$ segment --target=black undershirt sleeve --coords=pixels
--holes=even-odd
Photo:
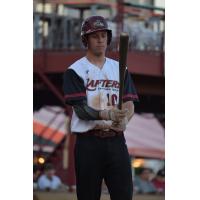
[[[74,105],[73,106],[74,110],[78,117],[83,120],[100,120],[99,113],[100,112],[88,106],[86,102],[84,101],[82,101]]]
[[[85,88],[83,79],[72,69],[67,69],[64,74],[63,79],[63,89],[64,93],[65,103],[69,105],[72,105],[77,104],[75,103],[83,100],[83,101],[87,99],[86,94],[86,88]]]
[[[73,108],[78,117],[83,120],[100,120],[99,113],[99,111],[92,108],[87,105],[87,101],[86,90],[83,79],[73,70],[71,69],[67,69],[64,74],[63,87],[65,98],[65,103],[69,105],[73,106]]]
[[[129,101],[138,102],[139,100],[136,90],[135,86],[133,82],[130,74],[126,68],[125,77],[124,86],[123,99],[123,103],[127,101]]]

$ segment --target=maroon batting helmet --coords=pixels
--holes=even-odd
[[[108,27],[108,25],[104,17],[100,16],[92,16],[84,20],[84,21],[81,28],[81,38],[83,43],[86,48],[87,44],[87,35],[95,32],[100,31],[106,30],[108,34],[108,39],[107,44],[109,45],[111,41],[112,37],[112,29],[111,31]]]

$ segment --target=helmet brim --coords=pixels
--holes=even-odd
[[[112,32],[112,30],[105,28],[101,28],[103,29],[91,30],[83,34],[82,32],[81,35],[81,36],[85,36],[90,34],[93,33],[101,31],[105,31]]]

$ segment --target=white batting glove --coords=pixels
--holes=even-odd
[[[118,108],[114,108],[110,110],[106,110],[100,111],[100,113],[99,114],[101,119],[106,120],[112,120],[114,122],[121,122],[126,116],[128,112],[128,110],[127,109],[123,110],[119,110]]]
[[[120,122],[113,122],[110,128],[111,129],[112,129],[118,132],[125,131],[126,130],[126,126],[128,123],[128,118],[127,117],[123,118]]]

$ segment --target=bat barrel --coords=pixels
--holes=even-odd
[[[120,36],[119,54],[119,82],[120,86],[119,91],[119,101],[118,108],[121,109],[122,109],[122,99],[124,87],[124,80],[125,76],[126,62],[127,58],[128,44],[129,37],[127,33],[121,33]]]

